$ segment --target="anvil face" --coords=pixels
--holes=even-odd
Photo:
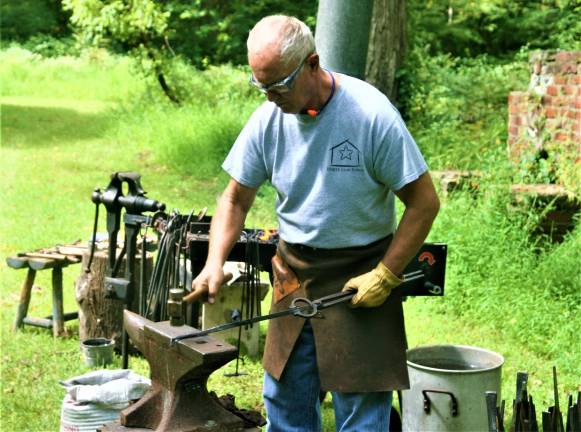
[[[242,430],[242,421],[219,405],[207,392],[206,383],[210,374],[237,356],[237,351],[235,347],[208,336],[184,340],[172,345],[171,340],[176,336],[199,331],[189,326],[172,326],[167,322],[153,322],[125,309],[124,314],[124,325],[131,339],[149,362],[151,371],[152,388],[141,400],[124,411],[121,416],[122,426],[147,428],[159,431],[201,431],[218,430],[231,431]]]

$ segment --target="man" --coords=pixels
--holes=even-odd
[[[384,95],[363,81],[323,69],[320,65],[312,34],[306,25],[294,17],[270,16],[257,23],[248,37],[248,60],[252,72],[251,83],[267,96],[268,101],[256,110],[240,134],[222,166],[232,177],[222,196],[212,222],[208,257],[205,267],[193,283],[194,299],[206,295],[212,304],[219,288],[226,280],[222,267],[242,228],[259,186],[268,179],[276,190],[280,240],[278,245],[272,311],[287,309],[294,298],[304,296],[312,299],[347,289],[357,289],[350,306],[343,304],[325,310],[322,319],[286,317],[270,321],[263,362],[265,368],[264,397],[269,431],[316,431],[321,429],[319,390],[332,391],[337,431],[388,431],[392,391],[409,387],[405,355],[406,345],[401,297],[397,293],[401,273],[425,240],[439,208],[439,202],[422,156],[399,115]],[[406,210],[397,226],[393,194],[403,202]]]

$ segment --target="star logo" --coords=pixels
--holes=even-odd
[[[347,159],[351,161],[352,157],[353,150],[349,149],[350,148],[346,145],[339,151],[341,156],[341,160]]]

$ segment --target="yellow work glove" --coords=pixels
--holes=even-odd
[[[369,272],[353,278],[346,282],[342,291],[346,291],[352,289],[356,289],[357,293],[352,297],[351,304],[354,307],[377,307],[383,304],[393,289],[401,284],[403,281],[396,276],[380,261],[376,267]]]

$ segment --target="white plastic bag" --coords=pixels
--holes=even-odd
[[[143,396],[151,386],[151,382],[149,379],[136,374],[131,370],[100,370],[91,372],[60,383],[66,388],[68,393],[75,402],[82,403],[92,403],[113,406],[125,405],[123,408],[127,407],[131,400],[136,400]]]
[[[63,401],[61,416],[61,432],[94,431],[103,424],[117,420],[121,411],[129,405],[131,401],[141,398],[149,389],[152,381],[129,370],[98,370],[61,382],[68,392]]]

